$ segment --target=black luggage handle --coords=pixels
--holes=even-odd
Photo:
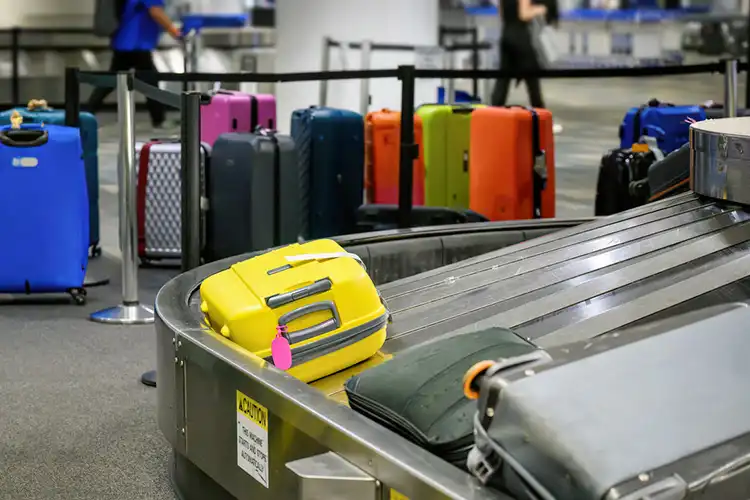
[[[287,332],[282,334],[290,344],[301,342],[330,332],[339,328],[341,323],[339,314],[334,301],[322,301],[302,306],[282,315],[278,320],[278,327],[286,327],[289,322],[299,319],[315,312],[330,311],[333,317],[329,319],[317,324],[292,333]],[[285,331],[285,328],[281,328],[280,331]]]
[[[525,109],[531,113],[532,121],[532,165],[533,187],[533,219],[541,219],[542,201],[542,191],[546,188],[547,174],[545,151],[541,149],[541,141],[540,120],[538,115],[534,108],[517,105],[508,105],[503,107],[508,109],[513,108]]]
[[[642,134],[641,123],[641,115],[644,110],[651,108],[658,108],[662,106],[669,107],[675,107],[675,104],[662,102],[654,98],[649,100],[647,104],[639,107],[634,118],[633,127],[634,131],[633,142],[636,143],[639,141]]]
[[[452,113],[457,114],[472,114],[475,109],[477,109],[472,106],[452,106],[451,111]]]
[[[47,143],[49,139],[49,135],[47,130],[37,129],[8,129],[0,132],[0,143],[6,146],[17,148],[36,147],[41,146]]]

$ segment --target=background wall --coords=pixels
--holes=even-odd
[[[315,71],[320,70],[323,36],[347,41],[361,41],[367,39],[376,42],[428,45],[437,45],[439,12],[438,0],[277,0],[276,72]],[[288,131],[291,111],[318,103],[319,84],[314,82],[277,84],[276,90],[280,131]],[[371,81],[370,91],[372,98],[370,109],[391,108],[400,109],[400,84],[396,79]],[[328,105],[355,110],[359,107],[359,81],[329,82]],[[416,58],[412,52],[374,52],[371,69],[394,68],[400,64],[414,64]],[[332,69],[360,69],[360,55],[358,51],[340,51],[335,48],[331,54]],[[418,85],[416,102],[435,102],[437,81],[420,81]]]
[[[5,28],[16,26],[90,26],[94,7],[94,0],[2,0],[2,13],[0,17],[0,27]]]

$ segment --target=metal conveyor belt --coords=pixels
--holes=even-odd
[[[559,232],[385,285],[380,288],[393,316],[384,352],[393,354],[441,335],[494,325],[508,327],[544,347],[593,337],[624,327],[719,303],[748,300],[750,294],[750,215],[736,206],[720,205],[689,193],[612,217]]]

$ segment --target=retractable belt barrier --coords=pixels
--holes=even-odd
[[[77,68],[67,68],[65,76],[66,126],[80,126],[80,84],[117,89],[118,121],[121,128],[118,175],[119,179],[120,246],[122,253],[122,269],[123,287],[121,304],[92,314],[90,320],[112,324],[141,324],[154,322],[153,310],[139,303],[137,269],[137,235],[135,160],[135,92],[181,112],[181,200],[182,269],[185,273],[201,264],[200,106],[210,102],[210,96],[194,91],[177,93],[160,89],[142,81],[219,82],[243,83],[321,81],[384,78],[396,78],[401,81],[401,107],[398,223],[403,229],[411,226],[413,160],[418,156],[418,146],[415,142],[413,123],[415,110],[415,84],[417,78],[509,79],[540,78],[598,78],[683,75],[709,73],[725,74],[725,107],[728,116],[737,116],[737,73],[740,68],[747,70],[747,63],[740,64],[736,59],[713,63],[654,68],[562,69],[523,72],[504,70],[425,70],[403,65],[391,70],[375,70],[285,73],[178,73],[132,72],[121,73],[81,71]],[[141,380],[145,385],[156,386],[156,372],[143,373]]]
[[[541,69],[532,71],[494,70],[449,70],[418,69],[413,66],[401,66],[391,69],[280,73],[180,73],[128,72],[129,92],[136,92],[181,112],[182,124],[181,136],[183,169],[182,254],[182,269],[187,271],[200,265],[200,197],[199,174],[200,152],[200,106],[210,101],[210,97],[199,92],[187,92],[177,93],[160,89],[142,81],[183,82],[273,83],[392,78],[400,79],[402,90],[400,139],[401,143],[399,182],[399,226],[410,227],[412,200],[412,163],[418,153],[418,147],[415,143],[413,127],[408,126],[414,119],[415,80],[420,78],[471,79],[522,79],[650,77],[717,73],[725,75],[726,112],[734,116],[737,104],[737,71],[747,71],[749,65],[732,59],[710,63],[659,67],[573,69]],[[76,68],[67,68],[66,73],[66,124],[77,127],[80,108],[80,84],[112,88],[117,86],[117,73],[81,71]],[[414,49],[412,46],[383,45],[384,49]]]

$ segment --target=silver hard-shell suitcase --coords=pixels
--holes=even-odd
[[[136,144],[137,213],[138,219],[139,257],[142,263],[163,259],[179,259],[181,255],[181,145],[178,139],[156,139],[148,142]],[[209,145],[201,143],[201,194],[205,200],[205,171],[210,161],[211,149]],[[205,236],[205,201],[200,222]]]
[[[568,500],[673,500],[686,499],[747,500],[750,496],[750,337],[750,308],[740,304],[719,306],[583,341],[497,362],[479,380],[479,408],[475,422],[476,444],[469,457],[468,467],[483,483],[498,487],[521,499]]]

